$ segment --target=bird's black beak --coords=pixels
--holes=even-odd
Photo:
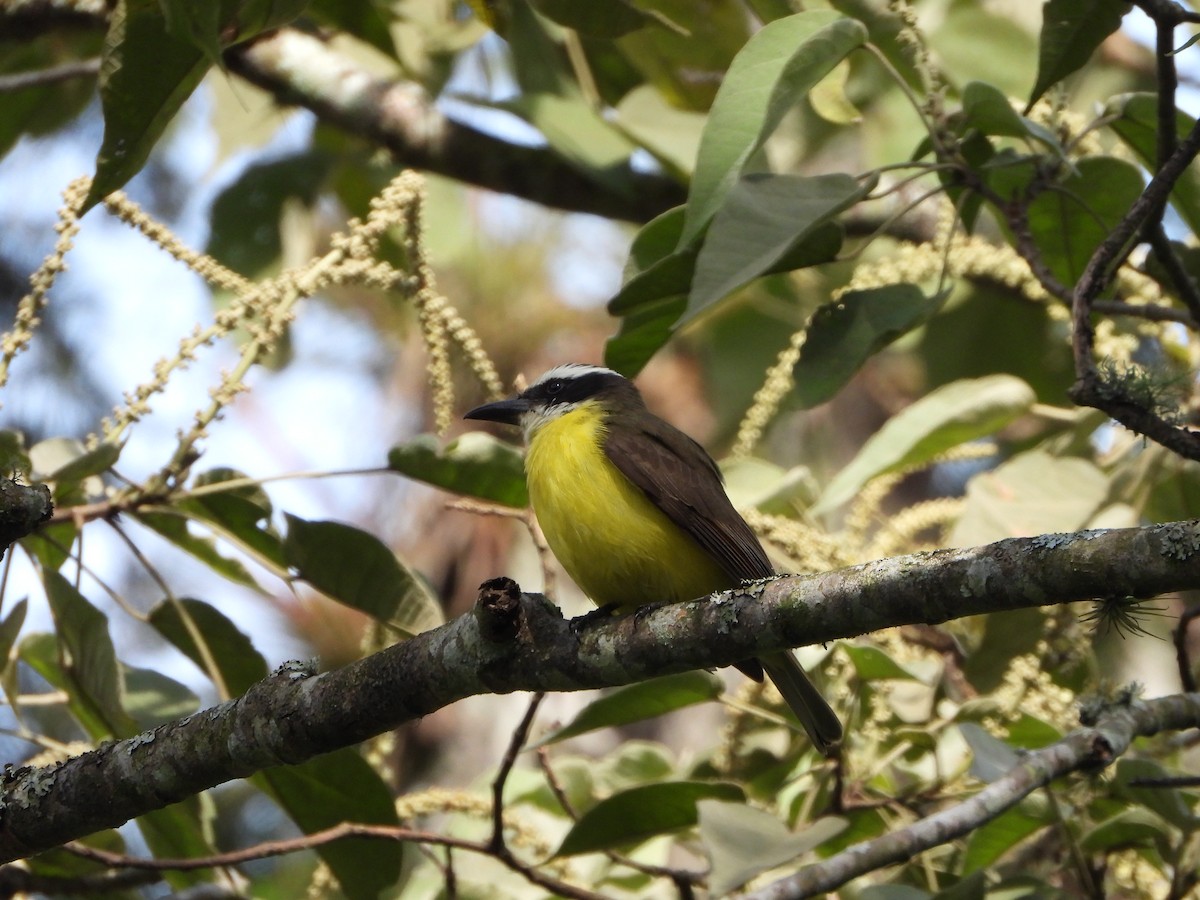
[[[531,408],[530,402],[524,398],[518,397],[481,405],[471,410],[464,415],[464,419],[471,419],[498,422],[513,425],[519,425],[521,416]]]

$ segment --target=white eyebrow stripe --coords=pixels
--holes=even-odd
[[[550,369],[537,379],[531,386],[535,386],[556,378],[561,379],[571,379],[580,377],[590,374],[605,374],[624,378],[620,374],[609,368],[587,364],[573,363],[568,363]]]

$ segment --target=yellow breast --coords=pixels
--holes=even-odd
[[[686,534],[629,482],[605,456],[602,446],[604,431],[603,412],[597,403],[584,403],[580,407],[542,425],[530,436],[525,465],[531,502],[550,548],[571,578],[597,605],[635,606],[653,602],[693,599],[733,585],[719,566]]]

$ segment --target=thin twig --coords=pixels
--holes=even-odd
[[[189,871],[238,865],[253,861],[309,850],[346,838],[362,838],[434,845],[494,856],[489,844],[396,826],[344,822],[329,828],[299,837],[266,842],[248,848],[191,859],[170,858],[152,859],[127,856],[72,842],[61,846],[70,853],[111,867],[155,871]],[[606,900],[601,895],[550,877],[510,856],[497,858],[528,881],[557,895],[577,900]]]
[[[541,691],[532,695],[527,710],[513,733],[492,786],[493,806],[492,810],[493,828],[488,846],[493,853],[502,857],[510,854],[504,839],[503,806],[503,791],[518,755],[526,741],[538,708],[545,696]]]

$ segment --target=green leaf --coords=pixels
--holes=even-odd
[[[608,312],[615,316],[625,315],[641,304],[689,292],[699,244],[683,250],[676,250],[686,215],[686,208],[680,205],[660,214],[640,229],[632,242],[624,271],[622,288],[608,303]]]
[[[961,380],[937,389],[898,413],[873,435],[855,458],[835,476],[814,508],[813,513],[829,512],[849,500],[872,478],[911,465],[927,462],[951,447],[994,433],[1029,410],[1035,399],[1033,392],[1023,381],[1006,375],[995,375],[978,379]]]
[[[169,33],[159,0],[119,0],[110,17],[99,82],[105,129],[93,181],[83,208],[89,209],[110,193],[124,186],[141,168],[172,118],[202,79],[211,65],[200,46]]]
[[[896,662],[879,648],[869,645],[858,645],[850,643],[843,643],[842,648],[850,660],[859,678],[864,681],[873,681],[883,679],[920,680],[914,674]]]
[[[149,730],[161,724],[192,714],[199,709],[199,698],[183,684],[153,670],[122,666],[125,689],[125,706],[140,730]]]
[[[153,607],[148,614],[149,623],[167,640],[203,671],[206,671],[203,658],[180,612],[180,605],[208,647],[230,697],[242,694],[253,684],[269,675],[268,665],[251,641],[233,622],[213,606],[200,600],[185,598],[175,603],[164,600]]]
[[[281,541],[270,522],[272,507],[268,496],[258,483],[250,483],[220,491],[193,495],[175,504],[173,510],[187,515],[203,523],[222,537],[238,545],[269,567],[282,571],[285,566]],[[219,467],[196,478],[195,487],[200,488],[232,481],[240,481],[246,477],[235,470]]]
[[[643,304],[623,317],[618,332],[606,342],[604,354],[605,365],[630,378],[635,377],[658,350],[667,343],[674,331],[674,325],[686,307],[686,297],[682,294]]]
[[[972,722],[960,722],[959,730],[972,752],[972,760],[970,766],[970,774],[975,778],[986,783],[992,783],[1010,772],[1020,762],[1020,757],[1016,750],[978,725]]]
[[[1134,93],[1114,96],[1106,103],[1100,115],[1105,118],[1114,117],[1109,126],[1125,144],[1133,150],[1147,167],[1155,170],[1157,163],[1157,96],[1149,93]],[[1173,187],[1170,196],[1171,202],[1193,233],[1200,232],[1200,166],[1194,160],[1184,171]],[[1179,110],[1176,115],[1176,133],[1183,135],[1189,133],[1195,125],[1196,119]]]
[[[122,737],[132,734],[137,730],[123,703],[124,686],[109,632],[107,617],[97,609],[57,571],[43,570],[43,577],[47,598],[56,624],[62,669],[68,680],[72,707],[77,710],[81,722],[93,738]]]
[[[1033,450],[1014,457],[994,469],[976,475],[968,482],[965,509],[951,532],[949,543],[953,546],[974,546],[1007,538],[1077,530],[1083,527],[1108,499],[1110,487],[1108,477],[1092,463],[1084,459],[1055,457],[1042,450]]]
[[[700,836],[711,860],[710,891],[712,896],[721,897],[739,888],[759,874],[808,852],[844,830],[848,823],[842,818],[826,817],[806,824],[801,832],[792,832],[773,815],[746,805],[709,799],[697,802]]]
[[[540,13],[556,23],[590,36],[612,39],[645,26],[652,21],[646,14],[623,0],[592,0],[586,3],[580,3],[576,0],[530,0],[530,4]]]
[[[1200,819],[1192,810],[1179,789],[1167,787],[1142,787],[1131,783],[1140,780],[1171,778],[1171,773],[1154,760],[1122,758],[1118,761],[1115,773],[1115,784],[1118,795],[1155,813],[1174,826],[1189,834],[1200,827]]]
[[[121,450],[119,445],[103,443],[92,450],[86,450],[81,442],[67,438],[51,438],[34,445],[29,452],[34,471],[48,473],[39,476],[39,480],[61,484],[74,484],[106,471],[112,467],[119,457]]]
[[[1017,113],[1005,95],[993,85],[975,80],[964,87],[962,104],[965,123],[978,129],[982,134],[1037,140],[1061,155],[1063,151],[1060,143],[1053,131]]]
[[[388,452],[388,468],[401,474],[453,492],[494,502],[514,508],[525,508],[529,502],[525,480],[523,456],[518,449],[483,432],[467,432],[441,448],[437,438],[431,435],[421,435],[407,443],[395,446]]]
[[[261,591],[257,581],[240,561],[224,556],[218,550],[213,538],[191,534],[186,517],[172,512],[158,512],[136,511],[133,515],[138,521],[190,554],[214,571],[231,581]]]
[[[730,66],[718,91],[703,135],[688,198],[685,225],[678,245],[681,250],[697,241],[737,181],[750,157],[760,148],[789,110],[842,60],[866,40],[866,29],[858,22],[827,10],[815,10],[796,14],[766,24],[747,43]]]
[[[273,797],[304,833],[310,834],[346,821],[397,826],[398,820],[390,790],[376,771],[351,747],[314,758],[298,765],[271,768],[254,775],[250,780]],[[363,839],[351,839],[325,844],[315,850],[329,867],[349,900],[375,900],[383,890],[394,885],[399,880],[404,846],[397,842]]]
[[[1089,853],[1099,853],[1129,848],[1153,847],[1161,841],[1174,841],[1171,827],[1159,816],[1145,808],[1128,806],[1084,834],[1080,840],[1081,849]]]
[[[608,797],[583,814],[570,830],[553,856],[560,857],[612,849],[638,843],[654,836],[694,826],[698,822],[697,802],[708,798],[741,803],[745,798],[742,789],[735,784],[715,782],[681,781],[642,785]]]
[[[298,201],[306,207],[313,207],[334,159],[324,151],[311,149],[247,166],[239,177],[216,197],[211,206],[209,240],[205,252],[232,269],[252,279],[278,268],[283,247],[281,225],[286,204]]]
[[[1039,46],[1038,72],[1027,109],[1032,106],[1049,88],[1082,67],[1108,37],[1119,29],[1123,16],[1130,11],[1132,4],[1126,0],[1047,0],[1043,7],[1043,23]]]
[[[1031,653],[1046,633],[1045,613],[1036,608],[991,613],[985,620],[984,634],[977,648],[968,655],[963,665],[964,673],[968,681],[982,693],[987,694],[997,689],[1003,680],[1013,659],[1027,653]],[[964,584],[965,591],[975,589]]]
[[[1019,806],[1008,810],[974,830],[969,837],[963,859],[963,873],[967,874],[990,866],[1022,841],[1047,825],[1046,821],[1030,815]]]
[[[443,617],[440,606],[421,577],[401,565],[393,552],[373,535],[349,525],[328,521],[311,522],[288,514],[288,532],[283,546],[287,564],[297,570],[300,577],[331,598],[366,613],[410,637],[442,623]]]
[[[904,283],[845,293],[838,301],[821,307],[812,316],[800,357],[793,369],[794,388],[789,403],[808,410],[830,399],[841,389],[869,358],[901,336],[924,322],[937,311],[942,302],[942,296],[928,297],[914,285]]]
[[[208,825],[215,814],[214,804],[210,796],[202,793],[175,804],[153,811],[138,818],[135,822],[153,856],[161,858],[198,858],[213,855],[216,851],[206,834]],[[212,873],[201,870],[172,872],[166,875],[166,881],[177,890],[209,881]]]
[[[807,177],[791,175],[745,175],[735,183],[711,221],[697,259],[686,311],[681,322],[689,321],[717,301],[763,274],[779,271],[779,263],[819,234],[820,243],[808,252],[812,264],[832,260],[842,245],[840,228],[828,229],[833,217],[852,205],[868,193],[872,184],[841,174]]]
[[[664,677],[619,688],[591,702],[577,714],[571,722],[542,739],[537,746],[543,746],[598,729],[619,726],[656,717],[678,709],[717,698],[723,691],[723,681],[713,674],[705,671],[692,671]]]
[[[1069,285],[1077,281],[1096,249],[1143,192],[1142,174],[1130,163],[1110,157],[1088,157],[1076,161],[1074,173],[1053,188],[1039,193],[1027,207],[1027,218],[1030,232],[1041,253],[1043,261],[1062,283]]]
[[[19,717],[20,706],[16,702],[16,665],[13,651],[25,620],[28,604],[27,599],[21,598],[0,623],[0,671],[3,675],[1,681],[11,709]]]

